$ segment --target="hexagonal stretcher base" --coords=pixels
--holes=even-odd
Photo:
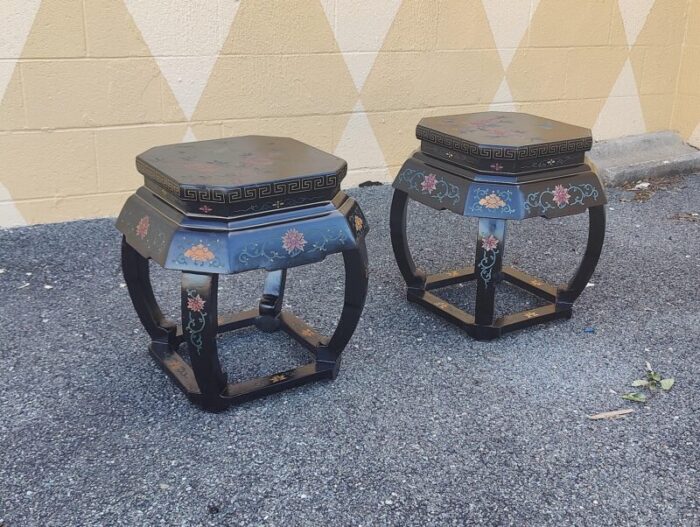
[[[149,351],[156,362],[170,377],[192,402],[212,410],[223,409],[231,405],[241,403],[314,381],[324,379],[335,379],[340,365],[340,356],[335,360],[316,360],[292,369],[235,383],[229,383],[217,399],[220,404],[212,406],[211,397],[207,398],[201,392],[191,366],[174,350],[178,347],[154,341],[149,347]],[[279,328],[288,334],[313,354],[318,359],[319,348],[328,343],[328,338],[322,336],[291,312],[284,310],[278,314]],[[219,317],[217,334],[224,333],[256,325],[260,317],[257,308],[231,315]],[[183,340],[182,326],[178,326],[175,344],[179,345]]]
[[[421,305],[450,322],[460,327],[476,340],[489,340],[497,338],[505,333],[562,318],[572,318],[572,306],[556,304],[557,288],[538,279],[511,267],[505,267],[502,271],[504,280],[548,302],[543,306],[507,315],[497,319],[490,325],[477,324],[474,315],[466,312],[447,302],[429,291],[477,279],[473,266],[453,271],[427,276],[424,288],[409,287],[407,291],[407,300]]]
[[[390,220],[391,243],[398,267],[407,286],[407,300],[420,304],[463,329],[471,336],[479,340],[494,339],[505,333],[559,318],[570,318],[572,314],[572,305],[585,288],[594,271],[601,253],[605,231],[605,211],[603,205],[584,207],[575,213],[588,211],[588,238],[582,260],[566,286],[558,288],[513,268],[503,266],[505,243],[506,219],[479,217],[476,253],[474,266],[446,273],[431,275],[416,267],[409,246],[407,232],[407,211],[408,201],[418,194],[412,189],[410,193],[395,187],[391,205]],[[547,305],[494,319],[496,285],[504,280],[547,301]],[[476,280],[475,312],[472,316],[429,292],[435,289],[470,280]],[[424,203],[433,208],[441,209],[433,203]]]

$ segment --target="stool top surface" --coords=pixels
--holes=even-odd
[[[417,127],[415,136],[423,141],[421,148],[423,152],[478,171],[510,173],[531,172],[582,164],[584,153],[592,147],[592,136],[589,129],[525,113],[507,112],[480,112],[475,113],[422,118]]]
[[[483,147],[489,146],[518,148],[564,141],[578,141],[592,137],[589,129],[525,113],[507,112],[481,112],[475,113],[422,118],[419,123],[417,133],[423,134],[432,131],[446,135],[458,140],[468,141]]]
[[[334,176],[339,181],[344,175],[347,166],[344,160],[289,137],[245,136],[160,146],[150,149],[136,157],[137,170],[147,177],[166,177],[179,186],[214,187],[228,189],[252,185],[326,176]]]

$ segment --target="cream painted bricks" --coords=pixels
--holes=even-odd
[[[249,134],[292,136],[348,160],[347,187],[367,180],[390,181],[401,163],[416,145],[415,125],[422,116],[499,109],[527,111],[593,128],[597,139],[672,128],[700,147],[700,31],[700,0],[289,0],[3,0],[0,4],[0,178],[0,227],[116,214],[127,196],[143,181],[134,166],[134,156],[154,145]]]

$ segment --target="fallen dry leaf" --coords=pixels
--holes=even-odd
[[[621,409],[623,410],[618,410],[606,412],[588,416],[591,420],[610,419],[616,419],[632,413],[635,411],[632,409]]]
[[[633,200],[637,202],[646,202],[659,190],[665,191],[678,186],[684,181],[684,176],[673,175],[675,176],[656,177],[648,181],[627,182],[621,186],[622,190],[631,191],[635,193]]]
[[[676,220],[679,220],[693,222],[700,222],[700,213],[691,213],[681,212],[673,215],[669,218]]]

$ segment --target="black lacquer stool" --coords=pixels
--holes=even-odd
[[[137,169],[145,176],[145,185],[127,200],[116,225],[123,234],[122,265],[128,290],[139,317],[151,339],[149,350],[154,358],[192,401],[209,410],[221,410],[227,406],[315,380],[337,377],[341,353],[355,330],[365,302],[368,280],[367,256],[364,239],[369,227],[358,204],[339,189],[348,167],[343,160],[290,138],[248,136],[244,137],[162,146],[147,151],[136,158]],[[230,385],[218,359],[216,334],[253,325],[266,332],[282,329],[314,354],[316,360],[295,369]],[[291,312],[282,309],[287,269],[322,260],[332,253],[342,253],[345,267],[344,305],[338,326],[331,337],[322,336]],[[217,308],[218,275],[237,273],[260,268],[268,271],[259,308],[219,317]],[[181,300],[182,326],[164,317],[155,299],[149,276],[149,258],[165,268],[182,271]],[[177,352],[182,341],[187,343],[190,365]]]
[[[571,318],[573,304],[587,284],[597,264],[604,240],[606,195],[599,178],[584,161],[584,154],[593,146],[590,130],[522,113],[485,112],[470,114],[425,118],[419,122],[416,134],[422,145],[403,165],[395,180],[390,222],[392,244],[398,265],[408,287],[407,298],[461,327],[470,335],[480,340],[494,339],[504,333],[559,318]],[[502,267],[505,241],[506,220],[518,220],[534,217],[552,218],[582,213],[587,210],[589,214],[588,242],[582,262],[567,286],[557,287],[510,267]],[[479,218],[475,266],[430,276],[415,267],[407,242],[406,213],[409,198],[437,210],[448,210],[464,216]],[[494,319],[495,286],[503,279],[547,301],[544,306]],[[477,286],[474,316],[444,301],[429,291],[476,279]]]

